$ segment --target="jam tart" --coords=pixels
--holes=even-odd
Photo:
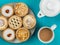
[[[1,10],[2,15],[6,17],[8,17],[12,16],[14,12],[13,7],[14,6],[8,5],[4,5]]]
[[[9,18],[9,27],[13,29],[17,29],[21,27],[22,25],[22,19],[18,16],[15,15]]]

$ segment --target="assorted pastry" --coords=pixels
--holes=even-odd
[[[15,29],[17,29],[21,27],[22,25],[22,21],[21,17],[15,15],[9,18],[9,23],[8,21],[10,28]]]
[[[16,38],[22,42],[27,40],[28,38],[29,40],[30,34],[30,33],[28,29],[24,28],[19,28],[16,32]]]
[[[7,18],[3,16],[0,16],[0,30],[5,30],[6,29],[8,25]]]
[[[34,16],[34,15],[29,13],[29,9],[27,5],[23,3],[16,3],[16,4],[12,6],[13,5],[4,5],[1,9],[0,23],[0,29],[3,33],[2,34],[3,39],[5,39],[7,41],[12,41],[16,39],[20,41],[21,42],[27,41],[31,35],[29,34],[31,34],[30,30],[34,28],[36,24],[36,20]]]
[[[13,6],[9,5],[5,5],[1,8],[1,12],[3,16],[8,17],[12,16],[14,12]]]
[[[15,36],[15,34],[14,30],[13,30],[9,28],[8,28],[2,32],[4,33],[2,34],[4,39],[8,41],[10,41],[14,40]]]
[[[22,17],[28,14],[28,6],[26,4],[22,3],[16,3],[15,7],[14,5],[15,14],[21,17]]]
[[[36,26],[36,21],[35,17],[31,14],[29,14],[23,18],[23,25],[25,28],[30,29],[34,28],[35,24]]]

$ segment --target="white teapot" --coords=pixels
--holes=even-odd
[[[52,17],[53,17],[59,14],[60,12],[60,0],[41,0],[40,5],[39,3],[40,11],[38,13],[38,17],[40,18],[45,16]]]

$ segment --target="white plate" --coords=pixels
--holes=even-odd
[[[33,29],[29,30],[31,35],[30,34],[30,38],[33,34],[35,30],[36,25]],[[12,41],[8,41],[8,42],[15,43],[22,43],[18,40],[16,39]],[[35,18],[34,14],[30,8],[29,10],[29,14],[32,14]],[[2,35],[2,31],[0,31],[0,35],[3,39]]]

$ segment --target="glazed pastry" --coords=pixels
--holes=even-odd
[[[0,30],[5,30],[6,29],[8,25],[7,20],[5,17],[1,16],[0,17]]]
[[[3,16],[8,17],[12,16],[13,14],[13,7],[10,5],[6,5],[2,7],[1,12]]]
[[[15,32],[11,29],[9,28],[3,31],[3,37],[6,41],[10,41],[14,40],[15,36]]]
[[[16,32],[16,37],[19,41],[23,42],[29,39],[30,35],[30,33],[28,29],[24,28],[19,28]]]
[[[9,27],[13,29],[17,29],[21,27],[22,25],[22,19],[19,17],[15,15],[9,18]]]
[[[23,18],[23,26],[28,29],[32,29],[36,24],[36,20],[34,16],[30,14],[28,15]]]
[[[26,4],[22,3],[16,3],[14,10],[15,8],[15,14],[21,16],[21,17],[25,16],[28,12],[28,8]]]

